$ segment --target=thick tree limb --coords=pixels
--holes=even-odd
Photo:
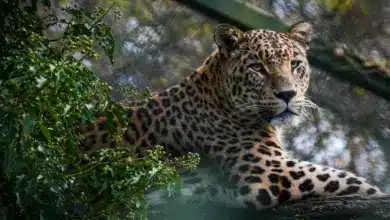
[[[332,216],[332,219],[337,218],[347,219],[345,217],[360,217],[358,218],[364,217],[368,219],[390,219],[390,196],[374,198],[364,198],[356,196],[345,196],[343,197],[339,197],[324,199],[312,199],[288,204],[281,206],[269,211],[271,216],[273,214],[280,217],[277,219],[290,219],[293,217],[300,217],[312,219],[317,219],[321,218],[328,219]]]
[[[167,204],[157,207],[153,207],[151,219],[161,220],[164,219],[177,219],[194,220],[201,219],[206,220],[219,219],[240,220],[244,219],[249,220],[283,220],[310,219],[355,220],[381,220],[390,219],[390,196],[374,198],[364,198],[357,196],[345,196],[325,199],[311,199],[285,204],[269,210],[259,211],[244,209],[234,209],[208,203],[200,205],[196,202],[185,205],[178,202],[171,204]]]

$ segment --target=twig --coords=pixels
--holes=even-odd
[[[92,25],[90,26],[92,27],[94,26],[100,21],[107,15],[110,10],[111,12],[111,10],[116,3],[114,2],[100,17],[96,19]]]

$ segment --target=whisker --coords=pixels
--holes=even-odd
[[[256,115],[256,117],[254,121],[259,120],[257,119],[262,118],[264,117],[264,113],[266,113],[268,112],[268,108],[267,108],[256,103],[256,104],[249,105],[239,109],[231,114],[230,116],[229,114],[229,118],[232,118],[238,115],[237,119],[248,119],[248,115],[246,118],[245,114],[242,114],[246,111],[254,111],[251,113],[255,113]],[[253,101],[252,103],[254,103]]]
[[[314,113],[318,113],[321,117],[323,110],[322,108],[321,108],[313,102],[306,96],[305,96],[303,100],[302,108],[301,113],[302,116],[306,118],[312,119],[314,115]]]

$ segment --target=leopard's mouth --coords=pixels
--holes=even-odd
[[[299,116],[299,114],[297,112],[293,111],[288,108],[287,108],[282,112],[273,116],[272,119],[278,118],[282,118],[295,116]]]
[[[299,114],[295,112],[290,110],[291,109],[286,108],[284,111],[278,114],[277,114],[270,118],[269,122],[271,123],[269,124],[276,125],[274,126],[285,124],[285,125],[290,124],[294,121],[295,116],[299,116]]]
[[[256,119],[252,121],[253,125],[264,125],[264,123],[269,123],[273,125],[285,124],[289,124],[293,122],[295,120],[296,116],[300,116],[298,115],[300,114],[288,108],[285,109],[285,110],[280,113],[275,114],[275,112],[270,111],[264,112],[264,111],[260,113],[262,116],[263,117],[256,117],[256,115],[252,116],[252,117]]]

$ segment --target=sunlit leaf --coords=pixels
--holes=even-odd
[[[52,71],[56,68],[55,67],[53,64],[49,64],[50,71]]]
[[[39,88],[41,88],[47,80],[45,77],[41,76],[40,77],[36,79],[37,83],[36,87],[37,86]]]
[[[139,175],[137,175],[133,177],[132,180],[131,184],[135,184],[140,180],[141,176]]]
[[[359,88],[355,88],[354,91],[356,95],[360,96],[364,96],[365,92],[364,88],[358,87]]]
[[[86,106],[88,110],[90,110],[95,106],[91,103],[89,103],[84,106]]]
[[[71,106],[68,104],[66,104],[64,110],[63,115],[66,115]]]
[[[153,167],[152,170],[149,171],[149,173],[152,177],[153,176],[160,170],[160,167]]]

